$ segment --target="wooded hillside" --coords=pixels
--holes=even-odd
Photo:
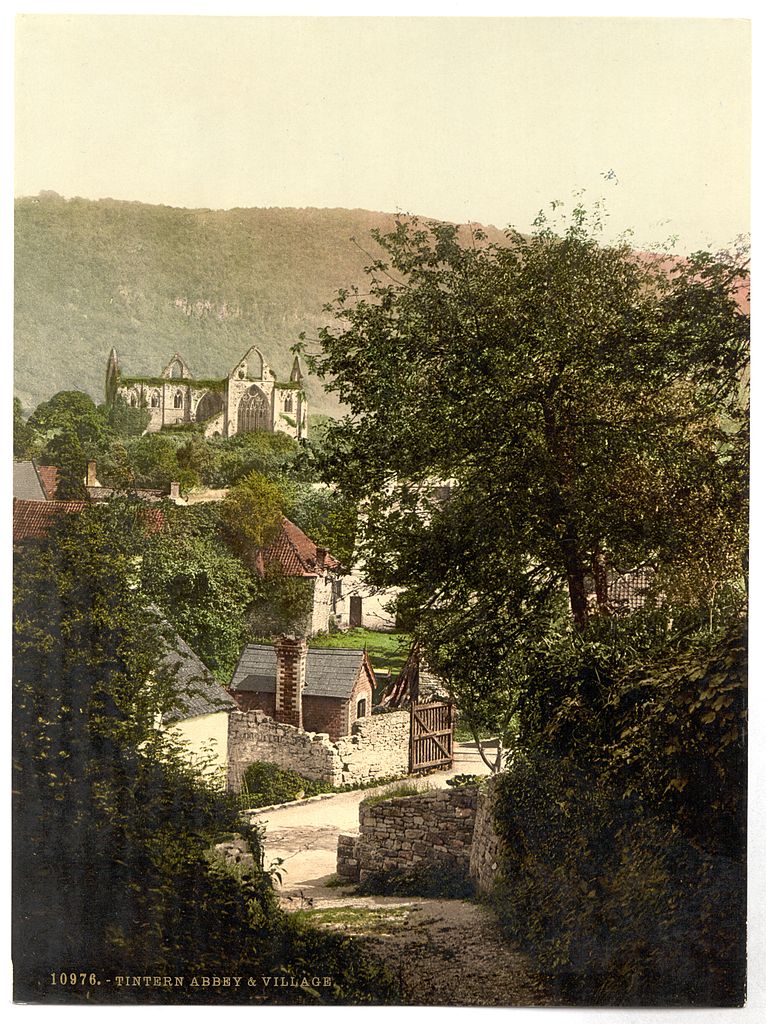
[[[16,200],[15,391],[27,412],[59,390],[82,389],[102,401],[105,362],[112,345],[118,350],[123,373],[156,374],[177,349],[198,377],[223,376],[250,345],[257,343],[278,375],[287,375],[291,362],[289,350],[302,330],[310,334],[328,319],[321,310],[339,288],[363,282],[363,267],[371,261],[360,246],[372,253],[371,228],[391,229],[393,215],[359,210],[329,209],[236,209],[225,211],[180,209],[112,200],[64,199],[54,193]],[[336,399],[325,395],[317,381],[309,381],[311,412],[336,412]],[[502,240],[502,232],[489,228],[490,241]]]

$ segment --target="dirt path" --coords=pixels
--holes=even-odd
[[[252,818],[264,823],[266,863],[280,861],[280,898],[286,910],[303,913],[314,925],[354,936],[399,975],[408,1005],[495,1006],[551,1005],[543,979],[536,975],[523,955],[502,939],[490,909],[470,901],[401,897],[357,896],[353,886],[338,886],[335,874],[338,833],[358,831],[358,804],[372,791],[366,790],[259,813]],[[444,787],[447,778],[459,773],[485,774],[487,770],[470,744],[459,745],[454,770],[426,777],[423,786]]]

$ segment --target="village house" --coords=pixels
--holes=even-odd
[[[186,505],[187,501],[180,496],[180,483],[176,481],[171,481],[167,488],[150,488],[142,487],[116,488],[102,485],[97,478],[97,464],[95,460],[88,460],[85,481],[86,490],[91,501],[107,502],[114,497],[127,495],[149,502],[170,501],[177,505]]]
[[[205,436],[229,437],[256,430],[284,433],[296,439],[308,437],[308,409],[300,360],[295,357],[289,379],[280,383],[258,349],[254,345],[243,356],[225,378],[205,380],[194,378],[186,363],[177,352],[157,377],[146,376],[128,377],[121,372],[116,349],[112,348],[107,365],[106,399],[109,403],[118,394],[132,407],[145,409],[150,413],[149,432],[158,431],[164,427],[193,423],[204,424]]]
[[[267,576],[270,569],[275,569],[284,576],[304,580],[311,593],[311,606],[304,622],[299,623],[301,633],[312,635],[329,631],[331,615],[335,614],[340,588],[339,576],[340,565],[327,549],[314,543],[299,527],[286,518],[281,517],[279,532],[272,542],[255,555],[255,568],[261,577]]]
[[[233,675],[229,690],[240,711],[262,711],[277,721],[310,732],[327,733],[332,741],[349,734],[354,723],[371,715],[375,675],[366,651],[345,649],[309,649],[305,638],[282,636],[275,645],[252,644],[245,647]]]
[[[359,628],[385,632],[393,631],[396,627],[395,610],[395,602],[402,588],[392,588],[384,589],[372,587],[366,583],[363,571],[357,568],[345,574],[336,587],[333,605],[333,612],[337,626],[340,630]]]
[[[175,699],[173,708],[163,715],[158,727],[182,745],[185,756],[206,775],[218,774],[224,780],[228,766],[228,743],[229,715],[238,705],[181,637],[174,635],[162,665],[175,673],[174,681]]]
[[[58,478],[58,471],[56,467],[39,465],[33,461],[21,461],[13,463],[13,497],[24,500],[35,501],[43,501],[55,499]]]

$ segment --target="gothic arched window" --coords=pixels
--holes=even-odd
[[[243,433],[258,430],[270,430],[269,406],[265,395],[256,386],[252,386],[239,403],[237,433]]]
[[[151,394],[150,402],[151,408],[158,408],[160,404],[159,395],[155,392]]]
[[[174,360],[170,368],[170,377],[173,379],[179,379],[183,377],[183,368],[181,364],[178,360]]]
[[[287,413],[291,413],[293,410],[293,399],[292,395],[286,395],[284,403],[284,411]]]
[[[174,397],[174,408],[179,409],[183,408],[183,395],[181,391],[177,391]]]

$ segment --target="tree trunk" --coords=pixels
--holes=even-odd
[[[567,463],[561,451],[559,429],[553,409],[547,400],[542,400],[541,405],[544,420],[546,440],[551,461],[548,469],[550,510],[550,523],[554,530],[564,529],[564,535],[559,541],[567,580],[571,609],[576,628],[583,629],[587,623],[588,609],[584,567],[577,542],[577,533],[570,519],[564,493],[567,470]],[[551,384],[551,395],[555,389],[557,377]]]
[[[596,599],[599,611],[605,614],[609,612],[608,601],[608,580],[605,559],[602,551],[597,548],[592,559],[592,569]]]
[[[563,539],[561,545],[565,566],[571,608],[575,626],[579,629],[583,629],[587,623],[588,615],[588,606],[584,567],[575,541],[572,536],[568,536]]]

